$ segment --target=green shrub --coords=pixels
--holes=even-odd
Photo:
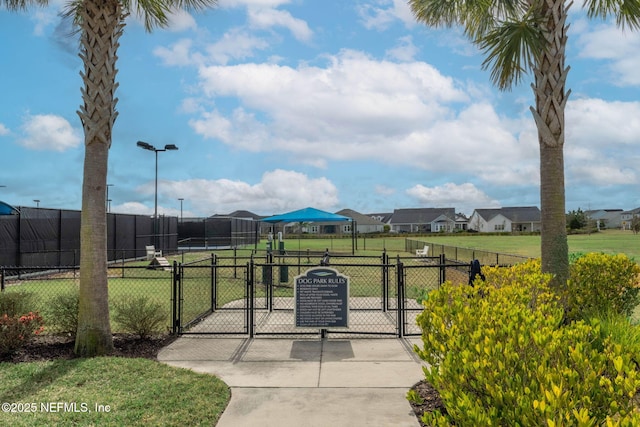
[[[135,297],[129,296],[124,296],[114,303],[114,314],[113,319],[122,327],[124,331],[133,333],[138,335],[142,338],[147,338],[157,332],[162,331],[162,327],[168,317],[167,313],[162,304],[155,302],[144,296],[139,296]]]
[[[624,254],[612,255],[597,253],[589,253],[580,257],[571,265],[567,291],[567,314],[569,320],[580,319],[585,319],[599,313],[615,312],[630,317],[634,309],[640,302],[640,266]]]
[[[77,291],[71,291],[59,294],[50,300],[45,312],[45,316],[47,321],[47,330],[53,332],[75,335],[77,330],[78,322],[79,299],[79,295]]]
[[[33,311],[37,301],[35,294],[23,291],[5,291],[0,293],[0,315],[6,314],[10,317],[22,315],[31,311]]]
[[[540,274],[538,261],[514,267],[484,270],[487,279],[473,288],[448,284],[430,293],[423,312],[417,319],[422,330],[423,350],[416,346],[415,351],[428,364],[424,376],[438,391],[447,410],[446,415],[436,412],[424,414],[423,422],[428,425],[470,425],[477,426],[508,425],[537,426],[600,425],[609,421],[614,425],[631,425],[640,418],[639,414],[632,415],[632,398],[640,387],[640,376],[628,352],[610,338],[605,338],[600,346],[593,344],[600,333],[600,326],[577,322],[568,325],[563,322],[565,312],[547,286],[551,276]]]

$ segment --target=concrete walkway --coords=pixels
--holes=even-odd
[[[413,344],[420,344],[420,339],[283,339],[261,338],[253,339],[198,336],[183,336],[161,351],[157,357],[163,363],[204,373],[214,374],[231,387],[232,398],[216,427],[242,427],[246,426],[277,427],[342,427],[376,426],[415,427],[419,424],[405,396],[410,387],[423,378],[422,363],[413,352]]]

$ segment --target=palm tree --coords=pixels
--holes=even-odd
[[[106,193],[108,154],[111,143],[113,126],[117,116],[115,92],[118,86],[116,82],[117,66],[117,53],[120,37],[123,33],[126,17],[132,12],[144,18],[145,30],[150,31],[156,27],[167,27],[169,14],[178,9],[199,10],[216,4],[218,0],[152,0],[143,2],[124,0],[71,0],[66,4],[64,15],[73,20],[80,34],[80,55],[84,64],[82,97],[83,103],[78,112],[85,135],[85,153],[82,195],[79,308],[75,350],[76,354],[85,357],[108,354],[113,348],[108,305],[106,223]]]
[[[534,79],[532,86],[535,97],[535,107],[530,108],[537,126],[540,156],[541,244],[542,270],[554,274],[554,283],[560,292],[565,286],[569,273],[568,248],[566,228],[563,146],[565,141],[565,108],[570,91],[564,91],[569,67],[565,66],[565,51],[569,26],[566,22],[568,10],[572,3],[561,0],[494,0],[480,1],[458,0],[408,0],[416,20],[433,27],[444,27],[461,26],[469,40],[485,54],[483,69],[490,68],[492,82],[501,90],[508,90],[520,82],[526,72],[532,72]],[[584,6],[589,16],[604,18],[614,15],[618,26],[638,29],[640,21],[640,0],[585,0]]]

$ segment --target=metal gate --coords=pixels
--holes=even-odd
[[[360,262],[332,262],[330,268],[349,278],[350,284],[348,306],[349,320],[348,329],[296,328],[294,316],[295,299],[294,294],[295,278],[318,264],[300,258],[270,257],[261,260],[247,259],[245,264],[214,256],[209,260],[191,264],[174,264],[173,297],[173,332],[177,334],[229,334],[253,337],[260,336],[288,336],[292,335],[349,337],[356,336],[394,336],[399,337],[420,335],[421,331],[416,324],[416,317],[423,309],[420,298],[425,289],[436,289],[446,278],[446,272],[449,267],[460,268],[460,264],[446,266],[442,257],[434,259],[427,263],[410,261],[404,262],[399,258],[392,263],[387,255],[383,255],[373,262],[370,258]]]

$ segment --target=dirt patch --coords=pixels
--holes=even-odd
[[[425,380],[422,380],[412,387],[411,390],[414,390],[422,400],[421,404],[409,401],[421,427],[427,427],[426,424],[422,423],[421,419],[424,413],[439,410],[443,415],[447,413],[440,396],[436,389],[431,384]]]

